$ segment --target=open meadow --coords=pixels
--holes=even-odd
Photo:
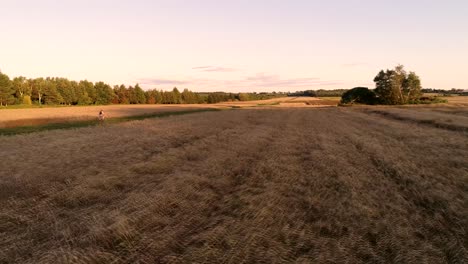
[[[66,130],[54,130],[22,135],[0,137],[0,263],[442,263],[468,263],[468,108],[459,106],[449,107],[405,107],[255,108],[224,110]]]

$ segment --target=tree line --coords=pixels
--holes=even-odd
[[[317,90],[311,90],[299,91],[292,93],[288,93],[288,96],[292,96],[297,97],[295,96],[318,97],[340,97],[349,89],[338,89],[328,90],[321,89]]]
[[[181,93],[176,87],[169,91],[153,89],[144,91],[138,84],[131,86],[119,85],[111,86],[101,81],[95,83],[85,80],[75,81],[57,77],[37,78],[26,78],[21,76],[10,79],[8,75],[0,72],[0,106],[19,104],[32,105],[30,104],[45,105],[95,105],[118,104],[193,104],[216,103],[227,101],[242,101],[266,99],[282,96],[285,94],[275,92],[271,93],[226,93],[222,92],[204,93],[198,93],[185,89]]]
[[[468,94],[468,90],[453,88],[449,90],[438,89],[430,88],[425,88],[421,90],[424,93],[434,93],[446,95],[462,95],[467,96]]]

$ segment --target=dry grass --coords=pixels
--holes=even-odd
[[[147,114],[183,111],[207,108],[212,108],[215,106],[209,105],[106,105],[104,106],[80,106],[68,107],[34,108],[12,109],[0,109],[0,128],[22,126],[39,125],[43,124],[92,120],[96,120],[99,112],[102,108],[108,118],[135,116]]]
[[[468,107],[468,96],[448,96],[442,98],[447,100],[449,105],[465,107]]]
[[[99,112],[102,108],[108,118],[115,118],[158,113],[184,111],[211,108],[223,109],[224,108],[233,108],[268,107],[307,107],[336,106],[338,101],[334,99],[329,100],[325,100],[309,97],[284,97],[274,99],[253,101],[235,102],[227,102],[215,104],[157,105],[118,105],[96,106],[86,106],[39,108],[5,109],[0,109],[0,128],[9,128],[23,126],[31,126],[58,123],[63,123],[96,120]]]
[[[466,263],[468,259],[468,138],[466,133],[404,120],[398,120],[371,113],[361,108],[331,108],[323,109],[293,108],[211,112],[72,130],[60,130],[10,137],[0,137],[0,263],[350,263]],[[426,116],[429,110],[421,108],[414,111]],[[464,115],[454,114],[454,119]]]
[[[406,108],[384,107],[376,108],[378,107],[369,107],[364,109],[371,113],[379,114],[386,117],[404,121],[408,121],[412,123],[418,123],[452,130],[456,130],[468,132],[468,112],[467,108],[457,108],[453,107],[449,108],[444,107],[440,108],[431,107],[429,108]]]
[[[234,102],[226,102],[217,104],[217,106],[222,106],[246,108],[253,107],[274,108],[281,108],[288,107],[286,108],[297,107],[324,107],[337,106],[339,100],[336,100],[336,98],[325,99],[321,99],[316,97],[282,97],[265,100],[250,101]]]

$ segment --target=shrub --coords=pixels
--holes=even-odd
[[[32,105],[32,103],[31,96],[27,95],[22,97],[24,98],[23,99],[22,104],[27,105]]]
[[[441,103],[445,103],[449,102],[445,99],[440,98],[436,96],[423,96],[425,97],[421,97],[417,100],[412,103],[417,104],[428,104]]]
[[[355,103],[364,104],[376,104],[377,102],[377,98],[374,92],[365,87],[357,87],[350,90],[349,90],[343,94],[341,100],[341,104],[351,104]]]

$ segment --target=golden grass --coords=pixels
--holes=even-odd
[[[442,97],[448,101],[449,105],[460,106],[467,107],[468,105],[468,96],[446,96],[448,97]]]
[[[80,121],[97,119],[99,111],[102,109],[105,113],[107,118],[134,116],[156,113],[184,111],[206,108],[211,108],[216,107],[211,105],[106,105],[104,106],[86,106],[39,108],[7,109],[0,109],[0,128],[21,126],[28,125],[38,125],[51,123]]]
[[[283,97],[266,100],[234,102],[227,102],[215,104],[190,104],[168,105],[121,105],[89,106],[58,107],[7,109],[0,109],[0,128],[9,128],[23,126],[32,126],[56,123],[62,123],[82,121],[96,120],[100,109],[104,110],[107,118],[115,118],[167,112],[173,112],[212,108],[217,108],[221,109],[230,108],[239,108],[262,107],[266,108],[275,107],[309,107],[336,106],[338,102],[333,100],[326,100],[310,97]]]
[[[236,106],[241,108],[256,107],[270,108],[299,107],[314,107],[333,106],[337,106],[339,101],[333,98],[329,99],[322,99],[315,97],[281,97],[265,100],[249,101],[233,102],[229,102],[219,103],[215,105],[220,106],[231,107]]]
[[[455,130],[468,132],[468,112],[467,108],[447,107],[428,107],[424,108],[418,107],[407,107],[403,108],[391,107],[368,107],[364,110],[371,113],[379,114],[386,117],[396,119],[396,120],[407,121],[414,123],[424,124],[429,126],[433,126],[450,130]]]
[[[468,208],[468,138],[465,132],[396,119],[370,112],[363,108],[329,108],[325,109],[293,108],[211,112],[70,130],[60,130],[0,138],[0,263],[315,263],[466,263],[468,259]],[[427,115],[431,109],[415,109],[413,115]]]

